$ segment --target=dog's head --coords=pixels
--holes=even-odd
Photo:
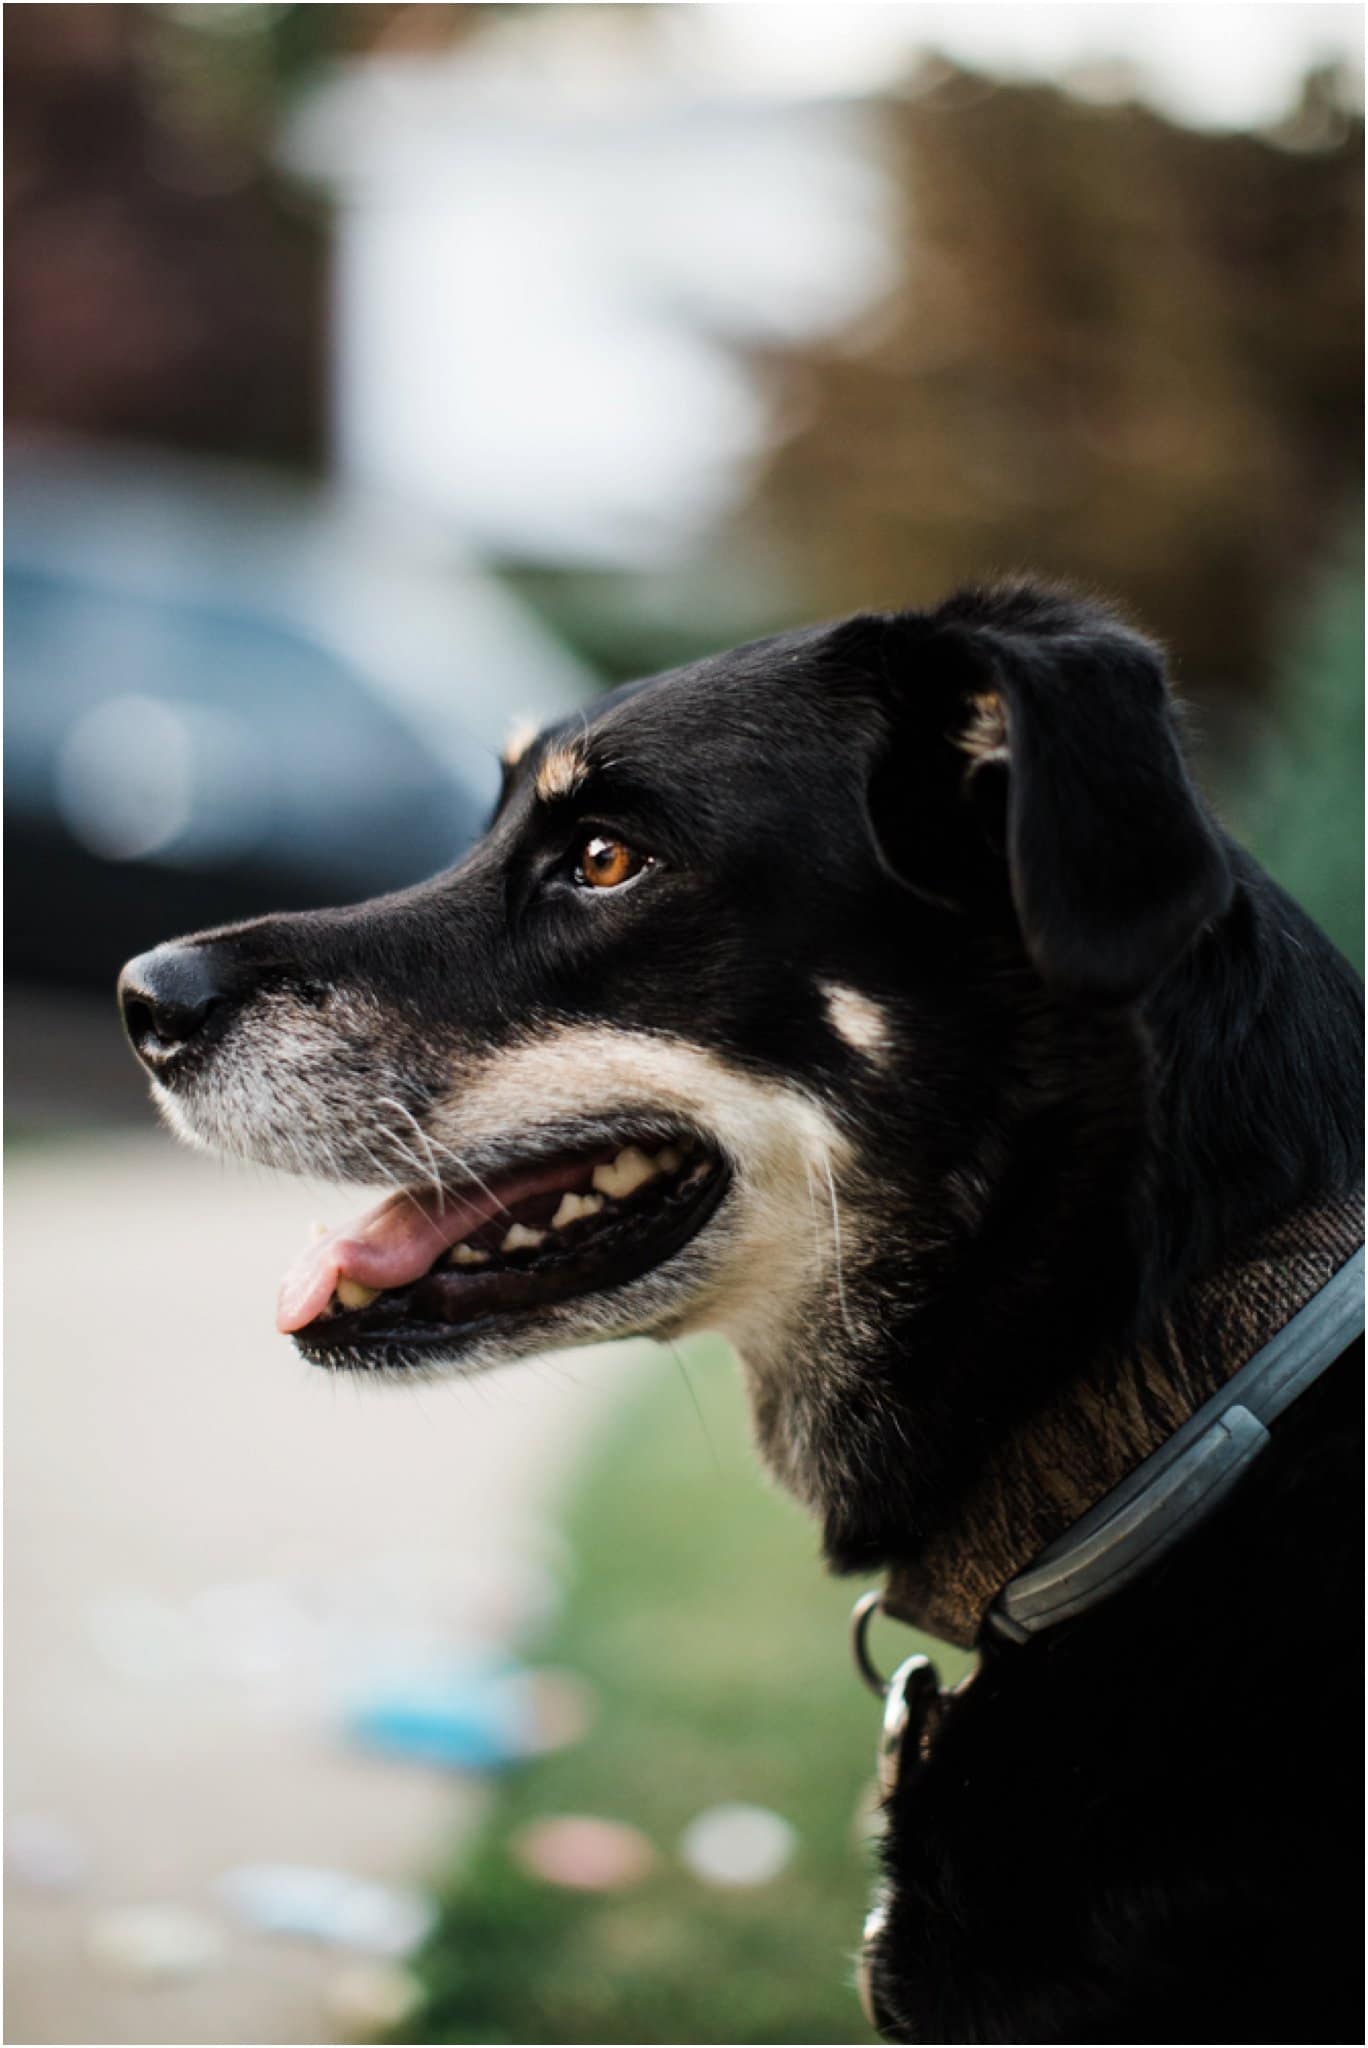
[[[1157,653],[1102,610],[1023,588],[961,597],[934,613],[862,617],[765,641],[608,694],[590,714],[509,751],[500,805],[486,835],[460,865],[424,885],[350,909],[262,919],[160,948],[124,970],[124,1015],[165,1117],[194,1143],[338,1181],[393,1183],[393,1197],[306,1256],[285,1288],[281,1322],[308,1356],[328,1365],[471,1368],[568,1343],[713,1325],[730,1333],[748,1366],[762,1442],[783,1476],[827,1512],[878,1448],[885,1395],[917,1374],[898,1341],[1022,1193],[1018,1130],[1040,1130],[1068,1104],[1124,1144],[1125,1115],[1088,1097],[1093,1055],[1229,897],[1227,860],[1184,770]]]

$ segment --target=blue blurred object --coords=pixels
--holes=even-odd
[[[393,1758],[479,1773],[498,1772],[537,1752],[541,1746],[530,1674],[505,1666],[495,1668],[453,1664],[378,1688],[372,1695],[354,1701],[346,1718],[346,1733],[359,1746]]]
[[[262,1863],[237,1866],[221,1874],[214,1887],[221,1904],[241,1924],[259,1933],[308,1939],[381,1957],[398,1958],[411,1953],[429,1935],[436,1911],[427,1895],[417,1890],[384,1885],[349,1872],[308,1865]]]
[[[6,833],[10,977],[109,986],[123,958],[175,933],[271,911],[356,900],[421,879],[454,861],[476,836],[498,788],[497,747],[514,716],[559,717],[587,696],[593,683],[492,578],[441,544],[334,494],[177,459],[109,455],[62,445],[12,450],[7,466],[5,674],[7,678]]]

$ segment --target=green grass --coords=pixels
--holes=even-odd
[[[1364,960],[1364,694],[1363,681],[1364,591],[1361,531],[1328,569],[1290,640],[1282,662],[1273,724],[1229,806],[1230,822],[1256,855],[1362,971]]]
[[[763,1482],[748,1446],[739,1371],[723,1343],[704,1339],[687,1350],[699,1414],[669,1353],[659,1352],[653,1381],[600,1452],[567,1527],[576,1563],[576,1590],[545,1655],[584,1674],[599,1692],[600,1716],[588,1740],[510,1779],[474,1852],[449,1880],[439,1930],[420,1966],[428,2000],[401,2038],[429,2042],[833,2042],[869,2040],[851,1985],[851,1963],[870,1886],[870,1859],[855,1818],[870,1773],[879,1710],[855,1677],[845,1644],[853,1587],[824,1577],[812,1526]],[[655,1872],[633,1889],[599,1897],[555,1890],[526,1877],[508,1855],[509,1837],[524,1821],[567,1811],[625,1820],[647,1833],[659,1853]],[[679,1833],[701,1808],[736,1799],[779,1811],[798,1830],[799,1850],[787,1872],[761,1889],[718,1891],[693,1878],[676,1855]],[[890,1630],[885,1654],[915,1647],[905,1631]],[[937,1651],[946,1677],[958,1676],[966,1660]]]

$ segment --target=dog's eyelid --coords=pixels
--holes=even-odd
[[[657,856],[634,838],[620,832],[589,826],[576,833],[573,855],[573,879],[577,888],[589,894],[616,894],[629,887],[659,865]]]
[[[593,836],[620,839],[644,851],[648,850],[645,842],[651,837],[647,830],[623,816],[616,817],[598,812],[576,813],[571,836],[577,844]]]
[[[623,841],[637,851],[658,860],[677,860],[682,852],[679,833],[661,816],[659,807],[641,803],[633,790],[599,792],[599,803],[578,805],[560,828],[565,843],[572,852],[595,835]]]

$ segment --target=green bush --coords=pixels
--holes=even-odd
[[[1245,773],[1237,778],[1224,806],[1234,830],[1362,971],[1364,959],[1364,591],[1360,540],[1324,581],[1280,665],[1280,683],[1270,723]]]

